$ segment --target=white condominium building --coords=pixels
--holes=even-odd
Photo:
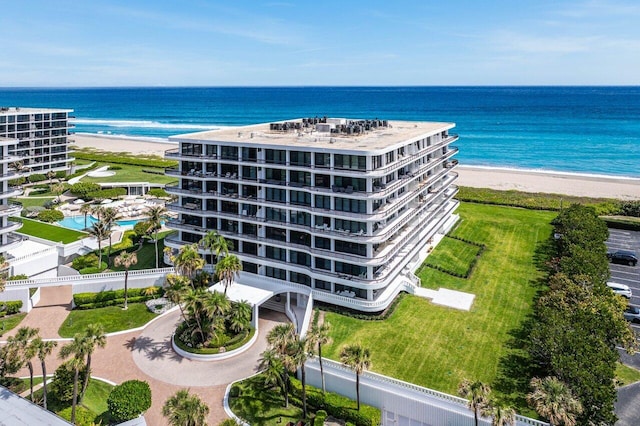
[[[178,184],[166,186],[167,191],[179,198],[167,207],[179,215],[166,224],[179,232],[165,240],[166,245],[175,249],[185,244],[198,242],[208,231],[215,230],[233,244],[233,252],[242,260],[243,270],[239,281],[251,281],[258,277],[311,288],[315,300],[363,311],[380,311],[387,307],[399,292],[418,283],[414,274],[432,237],[453,223],[452,217],[457,206],[453,155],[458,151],[450,146],[458,137],[449,133],[453,123],[358,120],[324,117],[262,124],[182,135],[170,138],[179,143],[179,148],[167,152],[165,157],[179,160],[178,168],[167,170],[167,175],[178,177]],[[207,249],[201,251],[211,263]]]
[[[49,171],[67,170],[72,159],[68,157],[68,140],[69,128],[74,127],[68,123],[70,109],[56,109],[0,107],[0,254],[20,242],[20,237],[12,233],[21,227],[20,223],[7,221],[9,216],[19,216],[22,207],[16,203],[10,203],[8,199],[22,193],[21,188],[10,186],[8,182],[23,175],[38,173],[45,174]]]

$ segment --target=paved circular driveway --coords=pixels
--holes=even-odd
[[[258,371],[258,366],[260,355],[266,348],[266,335],[274,326],[287,320],[284,314],[266,310],[261,310],[259,320],[259,337],[249,350],[232,358],[218,361],[195,361],[182,358],[173,351],[170,340],[173,331],[181,320],[179,311],[175,311],[159,319],[144,329],[140,335],[130,342],[133,359],[136,365],[142,372],[151,377],[169,384],[181,386],[215,386],[224,385],[246,377]]]

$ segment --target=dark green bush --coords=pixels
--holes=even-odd
[[[28,177],[28,178],[31,183],[40,182],[48,179],[47,178],[45,175],[41,174],[33,174]]]
[[[113,388],[107,400],[108,409],[112,420],[118,423],[124,422],[136,418],[150,408],[151,404],[151,391],[148,383],[144,381],[134,380],[129,380]]]
[[[59,221],[64,219],[64,214],[61,212],[57,210],[46,210],[39,212],[37,218],[41,221],[50,223]]]
[[[640,221],[636,220],[628,219],[623,218],[625,217],[603,217],[602,219],[604,220],[608,228],[619,229],[623,230],[636,231],[640,231]]]
[[[60,402],[70,402],[73,398],[73,384],[75,372],[68,362],[65,362],[58,367],[55,371],[53,380],[51,384],[51,391]],[[80,384],[84,382],[84,378],[86,374],[86,369],[82,368],[79,373],[79,382]]]
[[[307,402],[312,409],[317,410],[324,410],[330,415],[353,423],[358,426],[377,426],[381,421],[381,413],[379,409],[361,403],[360,412],[356,408],[356,402],[350,399],[335,393],[327,392],[323,394],[321,390],[313,387],[307,386]],[[302,399],[302,389],[301,382],[295,378],[291,377],[291,385],[294,395],[298,398]]]
[[[148,191],[147,194],[154,197],[165,198],[169,197],[169,195],[164,189],[160,188],[153,188]]]
[[[22,176],[11,180],[9,180],[8,184],[13,187],[18,186],[24,185],[26,182],[26,177]]]
[[[56,171],[55,174],[55,178],[58,179],[64,179],[66,177],[67,173],[67,172],[63,170],[64,171]]]
[[[104,189],[96,191],[91,192],[86,195],[86,199],[114,199],[127,194],[127,190],[123,188],[112,188],[108,189]]]
[[[93,253],[88,254],[83,256],[79,256],[72,260],[72,267],[77,270],[79,270],[90,267],[97,267],[99,259],[97,255]]]
[[[111,290],[95,293],[78,293],[73,295],[74,304],[77,309],[89,309],[108,306],[114,306],[124,302],[124,289],[117,290]],[[156,287],[156,292],[146,296],[147,288],[132,288],[128,289],[128,301],[133,303],[138,302],[142,302],[154,298],[161,297],[164,293],[164,289],[161,287]]]
[[[6,280],[11,281],[23,280],[28,279],[28,275],[24,274],[19,274],[11,276]]]
[[[89,267],[78,270],[80,271],[78,272],[82,275],[96,274],[101,273],[106,269],[107,269],[107,263],[103,261],[100,267]]]
[[[108,169],[112,171],[122,170],[122,167],[120,166],[114,165],[110,165]]]
[[[8,301],[6,302],[2,302],[0,303],[0,307],[4,307],[5,308],[1,311],[3,312],[7,315],[11,315],[15,314],[19,312],[23,305],[23,301]]]
[[[98,191],[102,188],[98,184],[91,182],[79,182],[71,186],[70,191],[71,193],[80,198],[88,198],[88,194],[94,192]]]

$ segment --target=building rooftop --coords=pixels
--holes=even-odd
[[[48,108],[26,107],[10,107],[2,106],[0,109],[0,114],[8,115],[21,114],[41,113],[62,112],[73,112],[73,109],[59,108]]]
[[[0,386],[0,425],[7,426],[32,425],[66,426],[71,424],[54,414],[8,390],[7,388]]]
[[[233,143],[263,145],[354,151],[372,151],[385,149],[407,141],[428,136],[454,127],[455,123],[437,122],[423,122],[375,120],[364,120],[340,118],[323,118],[317,123],[308,120],[318,121],[318,119],[304,119],[300,118],[276,123],[266,123],[199,132],[174,136],[170,140],[189,142],[193,141]]]

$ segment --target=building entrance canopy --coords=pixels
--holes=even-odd
[[[235,302],[244,301],[248,302],[252,306],[259,305],[272,297],[275,293],[275,291],[258,288],[255,287],[234,282],[227,290],[227,296],[230,300]],[[224,285],[220,282],[210,287],[210,291],[216,291],[224,294]]]

